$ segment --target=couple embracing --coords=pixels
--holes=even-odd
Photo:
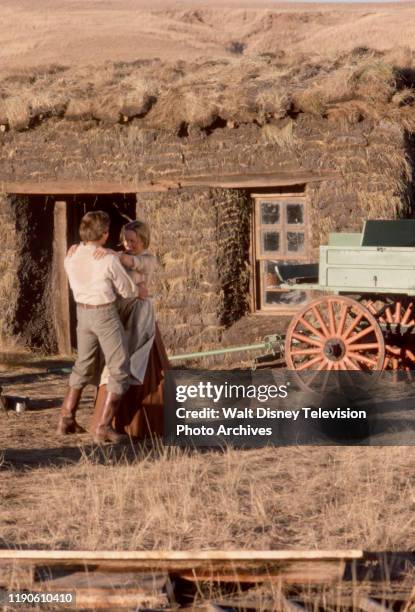
[[[148,295],[148,285],[156,266],[156,258],[147,252],[150,237],[148,225],[141,221],[133,221],[123,227],[121,237],[125,251],[118,253],[104,247],[109,235],[110,217],[103,211],[88,212],[82,219],[79,230],[81,244],[70,249],[64,263],[77,308],[77,332],[78,356],[70,376],[68,389],[62,406],[58,429],[59,434],[81,433],[85,431],[77,422],[75,417],[83,389],[87,384],[95,384],[99,388],[95,402],[95,408],[90,431],[95,442],[120,442],[125,432],[134,437],[143,433],[143,417],[141,408],[146,402],[152,404],[158,421],[154,427],[156,433],[161,433],[162,387],[163,369],[167,367],[167,360],[155,322],[153,302]]]

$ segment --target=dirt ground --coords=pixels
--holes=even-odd
[[[0,35],[0,72],[12,72],[46,64],[85,65],[110,61],[130,61],[142,58],[158,58],[169,61],[190,60],[202,57],[217,59],[230,56],[236,52],[254,56],[261,53],[304,53],[303,62],[312,55],[331,55],[361,46],[383,49],[407,46],[414,48],[415,34],[415,2],[408,2],[353,4],[305,4],[259,0],[206,0],[201,2],[168,0],[75,0],[0,0],[2,23]]]
[[[79,450],[78,445],[83,443],[83,436],[77,436],[62,440],[57,438],[55,432],[59,411],[59,407],[65,392],[65,386],[68,378],[67,374],[49,372],[42,367],[36,368],[27,367],[2,377],[2,383],[7,394],[25,397],[30,399],[30,409],[21,415],[11,411],[1,414],[0,449],[7,449],[4,458],[5,462],[10,460],[15,468],[23,468],[27,465],[35,465],[53,463],[54,465],[79,458]],[[79,414],[79,421],[87,428],[93,400],[94,390],[91,386],[87,391],[81,403]],[[63,362],[50,362],[50,368],[56,368],[68,366]]]

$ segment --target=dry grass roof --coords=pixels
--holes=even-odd
[[[294,118],[303,113],[334,120],[339,119],[354,123],[367,117],[377,120],[387,118],[412,131],[415,125],[415,52],[407,48],[384,52],[359,47],[350,52],[341,54],[329,60],[311,61],[301,54],[290,56],[270,53],[248,58],[237,56],[230,59],[194,62],[179,61],[168,63],[156,59],[109,63],[99,67],[66,67],[58,65],[18,72],[0,81],[0,128],[3,132],[11,130],[27,130],[49,120],[87,121],[109,126],[119,123],[135,123],[147,127],[179,131],[182,127],[206,129],[218,122],[236,124],[256,122],[261,125],[275,122],[287,116]]]

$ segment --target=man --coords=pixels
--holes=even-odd
[[[59,434],[80,433],[85,431],[76,421],[75,417],[83,388],[93,380],[98,349],[101,348],[109,374],[106,399],[100,420],[91,432],[95,442],[119,442],[123,437],[112,429],[111,422],[117,412],[122,396],[128,387],[129,369],[128,353],[125,335],[115,303],[117,294],[125,298],[138,297],[137,288],[126,272],[115,254],[111,254],[103,258],[94,257],[95,250],[106,243],[109,235],[110,218],[104,211],[88,212],[81,220],[79,231],[82,242],[74,253],[65,258],[64,265],[77,306],[77,333],[78,355],[69,380],[69,386],[62,406],[58,429]]]

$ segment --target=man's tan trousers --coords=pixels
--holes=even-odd
[[[100,347],[102,351],[109,375],[107,390],[121,396],[128,388],[129,366],[128,349],[125,334],[115,303],[98,308],[87,308],[77,305],[77,332],[78,356],[73,368],[69,381],[70,386],[76,388],[83,388],[86,384],[95,382],[96,376],[97,355]]]

